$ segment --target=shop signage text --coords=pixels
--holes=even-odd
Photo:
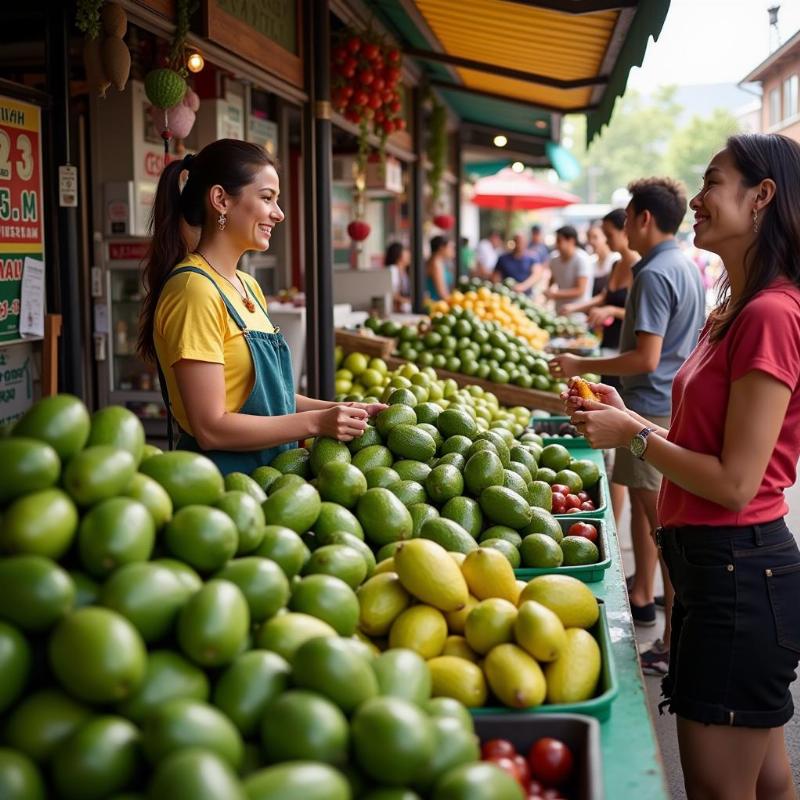
[[[0,342],[19,339],[19,320],[22,267],[25,256],[44,261],[44,239],[42,206],[41,114],[37,106],[0,95]]]
[[[5,426],[19,418],[33,403],[33,369],[32,346],[28,344],[19,344],[0,349],[0,426]]]

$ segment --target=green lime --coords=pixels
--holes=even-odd
[[[562,565],[564,556],[560,546],[552,537],[542,533],[534,533],[526,536],[519,547],[523,566],[534,568],[557,567]]]

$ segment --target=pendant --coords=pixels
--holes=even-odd
[[[256,309],[255,310],[255,305],[252,299],[248,297],[243,297],[242,299],[244,304],[246,308],[249,312],[254,313]]]

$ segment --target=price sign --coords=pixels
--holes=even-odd
[[[44,262],[44,240],[41,143],[41,113],[37,106],[0,95],[0,342],[19,339],[20,296],[23,266],[26,255]]]

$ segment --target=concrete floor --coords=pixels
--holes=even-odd
[[[673,800],[686,800],[680,763],[674,717],[668,714],[660,715],[657,707],[660,700],[660,678],[645,676],[645,682],[649,698],[651,711],[664,763],[668,786]],[[785,727],[788,749],[793,769],[795,786],[800,790],[800,679],[792,684],[792,690],[796,711],[794,718]],[[800,544],[800,479],[787,493],[787,501],[790,509],[787,523]],[[633,573],[633,559],[630,540],[628,508],[626,507],[620,526],[620,542],[627,575]],[[663,613],[659,608],[659,618],[655,627],[637,628],[640,645],[645,644],[657,637],[663,632]],[[658,586],[657,593],[661,592],[661,580],[660,573],[657,577]]]

